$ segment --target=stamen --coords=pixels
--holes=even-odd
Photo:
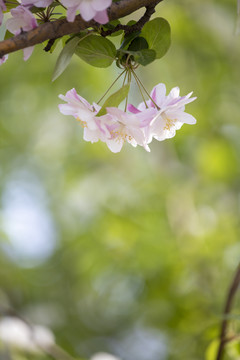
[[[82,120],[78,117],[77,116],[76,120],[79,121],[81,127],[83,128],[87,128],[87,122],[86,122]]]
[[[176,119],[171,119],[167,118],[166,120],[166,124],[164,128],[164,130],[169,130],[170,132],[171,127],[174,126],[174,121],[175,123]]]

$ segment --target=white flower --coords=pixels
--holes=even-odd
[[[33,5],[37,7],[47,7],[54,1],[52,0],[21,0],[22,5],[27,6],[31,6]]]
[[[21,31],[27,31],[32,30],[32,29],[37,27],[37,22],[35,18],[31,12],[26,8],[25,7],[20,5],[15,8],[11,9],[11,14],[13,17],[7,20],[6,24],[6,28],[12,33],[17,36]],[[35,46],[30,46],[32,47],[28,47],[23,50],[24,54],[24,60],[26,61],[31,55],[33,51],[34,47]]]
[[[84,98],[77,94],[76,90],[74,88],[67,92],[65,96],[63,95],[59,95],[60,99],[61,99],[67,102],[67,104],[60,104],[59,107],[60,112],[65,115],[71,115],[75,117],[75,118],[81,125],[84,129],[84,141],[96,142],[99,140],[105,141],[106,137],[110,136],[103,122],[101,122],[100,117],[96,117],[97,113],[102,108],[96,104],[90,105]]]
[[[115,153],[120,151],[123,145],[126,141],[135,147],[138,145],[143,146],[148,152],[149,149],[146,143],[146,140],[143,128],[146,126],[146,121],[149,123],[155,113],[150,109],[148,109],[140,113],[136,114],[129,114],[117,108],[113,107],[111,108],[107,108],[107,112],[106,119],[108,121],[106,124],[108,130],[111,136],[110,138],[106,140],[107,145],[111,151]]]
[[[195,124],[196,120],[193,116],[185,112],[185,105],[195,100],[196,97],[191,98],[192,92],[185,96],[180,97],[180,91],[178,87],[173,88],[166,97],[166,88],[164,84],[159,84],[154,87],[150,95],[152,99],[147,101],[146,104],[143,102],[136,108],[132,105],[127,106],[130,111],[136,114],[145,110],[147,107],[155,110],[155,115],[152,119],[149,125],[145,128],[145,132],[147,144],[149,144],[152,140],[154,138],[160,141],[170,138],[174,137],[176,133],[176,130],[180,129],[184,123],[191,124]]]
[[[78,12],[79,10],[82,17],[86,22],[92,19],[102,24],[104,24],[108,22],[107,8],[111,5],[112,1],[113,0],[62,0],[62,4],[67,7],[67,20],[71,22],[74,21],[77,10]]]
[[[180,129],[183,123],[196,124],[196,119],[192,116],[184,112],[186,104],[196,99],[194,98],[190,99],[191,93],[183,97],[179,97],[179,88],[173,88],[167,97],[165,85],[159,84],[153,90],[151,94],[151,100],[140,104],[137,109],[132,105],[128,105],[129,114],[115,107],[110,107],[106,108],[106,115],[98,116],[98,112],[102,108],[96,104],[91,105],[73,89],[67,92],[66,96],[60,95],[59,97],[68,103],[66,104],[59,104],[59,110],[65,115],[72,115],[80,122],[84,129],[84,140],[94,142],[100,140],[106,143],[110,150],[115,153],[120,152],[124,143],[127,142],[135,147],[139,145],[144,147],[146,151],[150,151],[148,144],[155,138],[160,141],[173,137],[175,134],[176,130]]]

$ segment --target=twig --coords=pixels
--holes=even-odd
[[[146,6],[146,11],[136,24],[132,25],[131,26],[127,25],[118,24],[114,29],[110,29],[105,31],[101,31],[101,35],[105,37],[110,35],[120,30],[124,30],[126,34],[141,30],[145,23],[149,21],[152,15],[154,14],[156,5],[162,1],[163,0],[158,0],[154,3],[148,6]]]
[[[223,356],[225,344],[226,344],[226,334],[229,320],[227,315],[230,313],[233,305],[233,301],[237,291],[240,284],[240,264],[239,264],[236,272],[231,285],[228,292],[224,309],[223,316],[223,320],[221,324],[220,337],[220,342],[216,358],[216,360],[221,360]]]
[[[44,51],[48,52],[52,50],[51,49],[54,44],[56,39],[50,39],[47,44],[44,48]]]

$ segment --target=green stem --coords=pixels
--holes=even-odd
[[[126,71],[123,82],[122,87],[125,85],[127,75],[127,71]]]
[[[160,110],[159,106],[158,106],[154,100],[152,98],[148,92],[139,78],[134,71],[135,70],[132,70],[139,82],[145,92],[149,98],[151,100],[158,110]]]
[[[131,82],[131,71],[129,68],[127,72],[128,80],[129,85]],[[128,102],[128,93],[127,95],[125,105],[125,110],[124,110],[126,113]]]
[[[59,0],[56,0],[66,11],[67,9]]]
[[[98,104],[100,103],[110,90],[118,80],[124,73],[125,71],[126,73],[126,69],[124,69],[124,71],[118,76],[107,90],[100,99],[97,103]]]
[[[146,107],[147,109],[148,107],[146,101],[142,92],[142,91],[139,81],[138,83],[138,78],[137,78],[135,73],[132,69],[133,75],[134,77],[140,92],[143,99],[144,103]]]

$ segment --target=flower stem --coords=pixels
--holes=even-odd
[[[118,80],[124,73],[125,71],[126,73],[126,69],[124,69],[122,73],[118,76],[107,90],[100,99],[97,103],[98,104],[100,103],[110,90]]]
[[[123,82],[122,87],[125,85],[127,75],[127,71],[126,71]]]
[[[152,98],[146,89],[141,81],[137,75],[134,71],[135,70],[131,70],[133,71],[133,74],[135,74],[135,79],[137,79],[145,92],[149,98],[151,100],[158,110],[160,110],[159,106],[158,106],[154,100]]]
[[[126,75],[127,73],[128,79],[128,80],[129,85],[131,81],[131,71],[132,70],[128,69]],[[125,105],[125,110],[124,110],[126,113],[128,102],[128,93],[127,95]]]
[[[140,92],[143,99],[144,103],[146,107],[147,109],[148,107],[142,91],[140,84],[136,75],[134,71],[132,69],[133,75],[134,77]]]
[[[58,0],[56,0],[59,4],[60,5],[65,9],[67,10],[67,8]]]

